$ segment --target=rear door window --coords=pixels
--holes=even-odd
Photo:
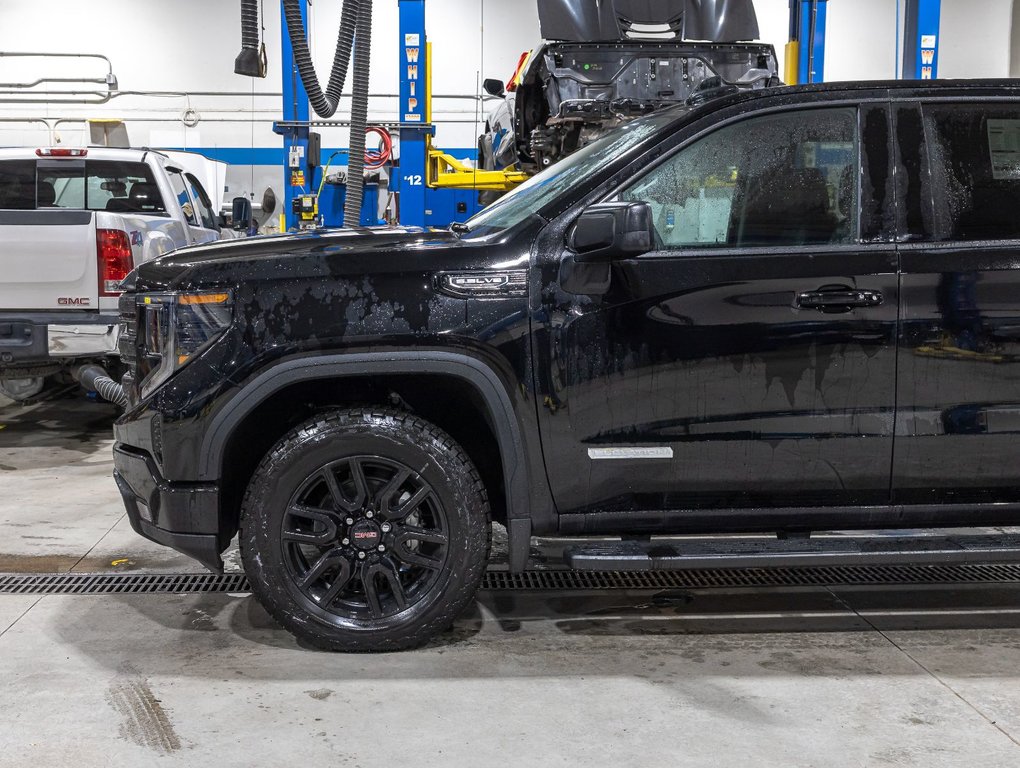
[[[1020,238],[1020,105],[985,103],[967,104],[925,104],[922,108],[925,135],[932,180],[934,214],[926,224],[926,239],[938,241],[966,241]]]
[[[656,232],[663,248],[794,246],[854,243],[858,238],[859,147],[856,109],[850,108],[808,110],[764,115],[728,125],[689,145],[645,175],[622,194],[624,200],[648,202],[652,208]]]

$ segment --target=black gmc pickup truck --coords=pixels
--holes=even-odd
[[[115,475],[136,531],[215,567],[235,533],[254,593],[283,625],[312,644],[331,649],[370,650],[412,647],[442,630],[469,604],[487,566],[492,519],[507,526],[511,570],[526,568],[532,536],[609,537],[568,550],[564,564],[574,568],[683,568],[695,563],[839,560],[852,538],[806,537],[817,532],[902,529],[854,552],[881,559],[914,538],[913,561],[997,557],[995,549],[970,540],[911,536],[910,529],[1020,524],[1020,83],[1004,82],[842,84],[746,91],[640,118],[578,151],[449,232],[390,229],[315,232],[190,248],[138,267],[125,283],[120,341],[130,407],[116,425]],[[727,560],[724,535],[757,534]],[[683,534],[715,535],[708,539],[662,539]]]

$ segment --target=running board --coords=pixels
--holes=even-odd
[[[567,566],[576,570],[599,571],[669,571],[699,569],[853,565],[985,563],[1020,562],[1020,534],[969,534],[941,536],[829,536],[807,539],[794,539],[734,537],[652,541],[626,541],[581,545],[568,548],[563,555]]]

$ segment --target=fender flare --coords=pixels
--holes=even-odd
[[[443,351],[417,352],[406,351],[325,355],[287,360],[266,369],[245,385],[242,394],[233,398],[216,414],[204,436],[198,459],[198,474],[201,481],[218,480],[225,449],[233,432],[254,409],[278,391],[299,382],[365,375],[405,374],[436,374],[453,376],[470,384],[479,394],[488,410],[496,436],[503,466],[508,521],[511,568],[515,571],[523,570],[530,547],[529,482],[524,442],[509,394],[494,370],[483,362],[467,355]]]

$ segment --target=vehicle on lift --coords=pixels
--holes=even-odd
[[[0,276],[0,394],[20,402],[42,392],[47,377],[66,376],[85,363],[97,362],[112,366],[117,354],[117,302],[120,281],[138,264],[181,247],[235,235],[222,224],[197,174],[212,163],[201,156],[175,152],[176,160],[156,151],[142,149],[49,147],[36,149],[0,149]],[[192,171],[175,167],[182,159]]]
[[[378,650],[411,647],[442,631],[469,604],[488,564],[491,518],[507,526],[510,570],[526,569],[533,536],[579,537],[563,556],[568,568],[617,570],[858,562],[978,560],[1018,555],[1017,541],[998,536],[847,535],[805,538],[811,532],[1019,524],[1020,232],[1020,87],[1014,81],[811,85],[741,92],[637,119],[574,153],[449,232],[400,229],[313,232],[186,249],[140,266],[127,280],[120,305],[129,410],[116,422],[115,476],[135,530],[216,568],[235,533],[254,594],[284,626],[310,643],[330,649]]]
[[[769,44],[747,42],[760,36],[753,6],[744,0],[722,0],[693,5],[682,0],[663,0],[653,3],[618,0],[601,4],[579,3],[574,0],[539,0],[541,31],[545,44],[523,56],[508,84],[490,78],[483,83],[487,93],[504,99],[487,117],[484,134],[479,138],[479,167],[485,170],[516,168],[534,174],[631,119],[693,99],[709,98],[734,89],[757,89],[780,84],[775,49]]]

